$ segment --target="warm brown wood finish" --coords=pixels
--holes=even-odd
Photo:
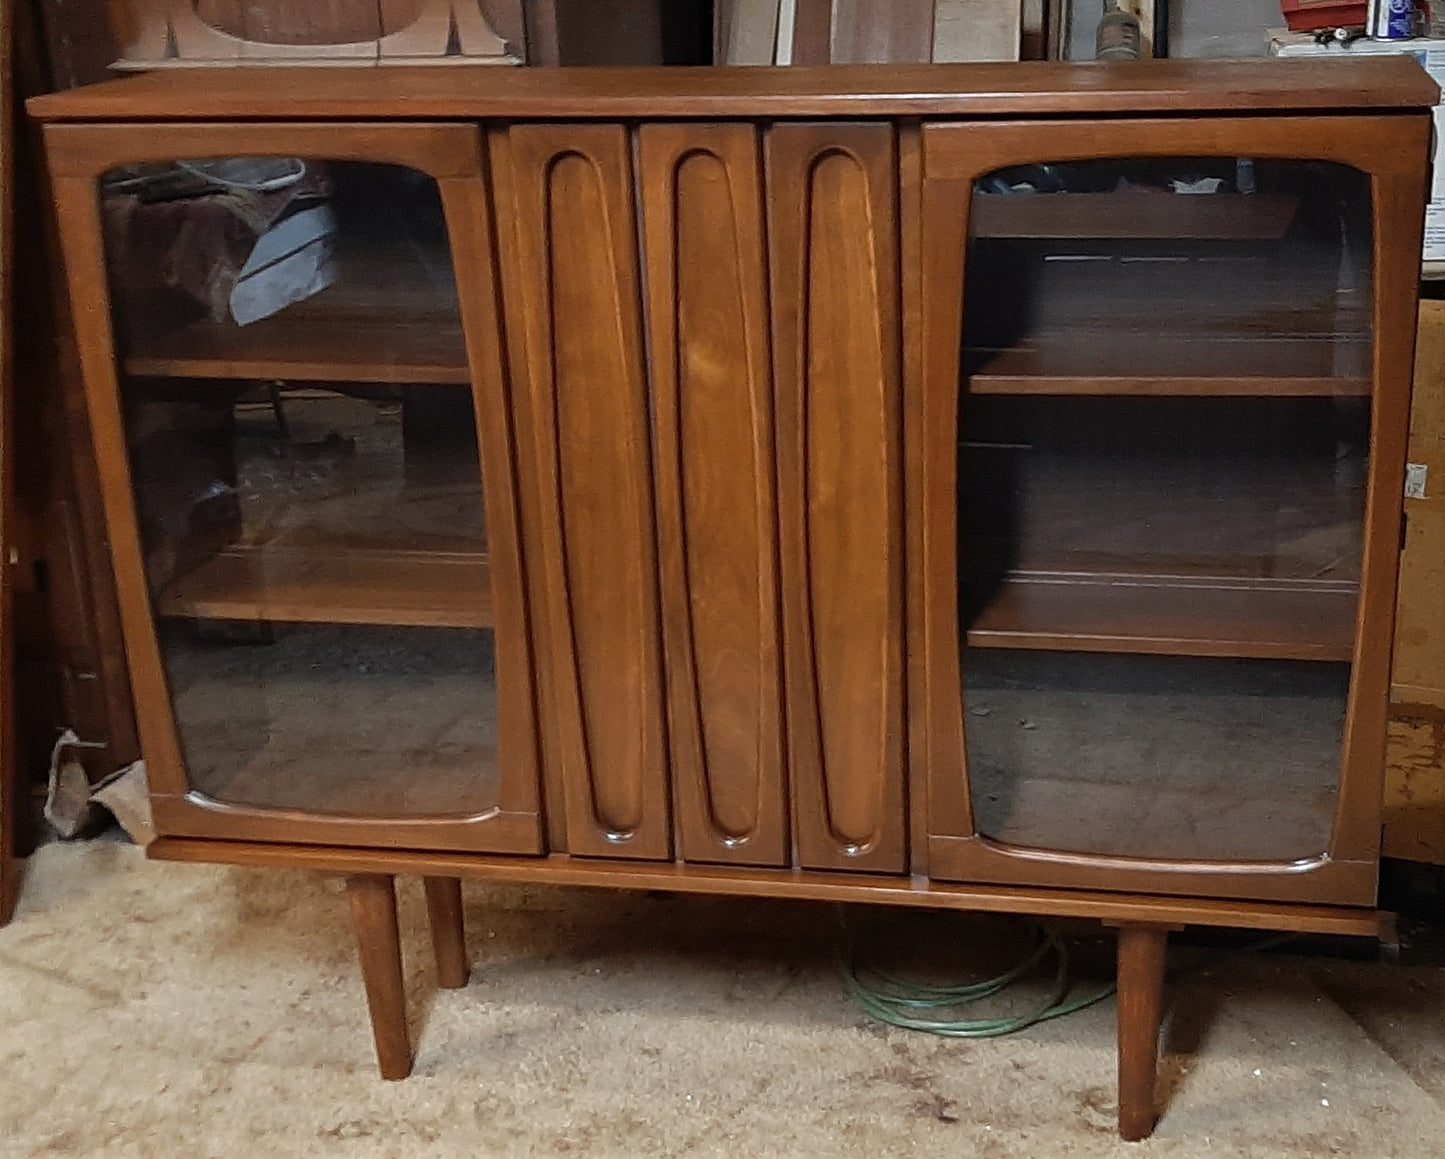
[[[26,106],[40,119],[113,121],[199,118],[350,119],[397,115],[412,118],[484,117],[511,120],[664,118],[909,116],[946,117],[1129,115],[1351,109],[1421,109],[1435,102],[1435,87],[1413,62],[1387,56],[1347,60],[1177,60],[1064,66],[1041,62],[950,65],[831,66],[812,68],[735,68],[464,70],[448,67],[380,68],[362,73],[332,69],[287,70],[284,86],[268,71],[237,69],[202,77],[156,73],[33,99]]]
[[[778,599],[773,402],[761,154],[758,130],[749,125],[648,125],[640,131],[640,168],[646,243],[662,588],[670,701],[671,749],[682,856],[688,860],[783,865],[789,858],[783,750],[782,658]]]
[[[462,988],[467,985],[470,969],[465,942],[465,930],[460,878],[428,876],[423,879],[439,987],[446,989]]]
[[[900,364],[896,143],[891,125],[774,126],[767,137],[779,425],[779,495],[783,544],[782,572],[795,835],[802,866],[902,871],[906,863],[904,766]]]
[[[155,859],[258,867],[286,866],[331,873],[359,873],[369,868],[401,876],[459,876],[502,883],[550,883],[583,887],[780,898],[1071,917],[1115,923],[1178,924],[1373,937],[1380,933],[1379,913],[1367,907],[1309,905],[1010,886],[976,886],[887,875],[611,860],[553,854],[544,858],[492,857],[378,848],[334,848],[267,843],[161,838],[147,850]]]
[[[918,63],[931,61],[934,40],[935,0],[893,0],[881,10],[867,0],[835,0],[832,59],[835,64],[870,63]]]
[[[509,133],[511,203],[498,217],[511,223],[518,281],[506,289],[510,323],[525,337],[525,363],[513,370],[523,375],[532,429],[518,431],[530,459],[542,519],[534,564],[542,569],[548,636],[570,852],[662,858],[671,854],[649,445],[638,254],[630,141],[621,126],[520,126]]]
[[[925,370],[922,382],[924,481],[913,517],[923,521],[923,608],[929,654],[926,695],[930,805],[930,873],[944,879],[1043,883],[1062,880],[1089,887],[1369,904],[1374,896],[1385,711],[1390,635],[1358,626],[1388,623],[1396,573],[1414,318],[1414,276],[1421,224],[1418,204],[1403,207],[1405,191],[1422,178],[1419,163],[1428,127],[1416,118],[1279,118],[1258,121],[1224,118],[1140,121],[1133,125],[1079,121],[1063,136],[1036,124],[993,124],[984,138],[965,126],[925,126],[923,208]],[[1082,587],[1062,606],[1044,611],[1057,588],[1020,585],[972,627],[971,644],[1183,653],[1354,659],[1340,785],[1330,845],[1315,859],[1268,864],[1135,861],[1003,846],[975,833],[963,753],[955,511],[961,323],[973,180],[1009,165],[1122,157],[1233,155],[1229,141],[1249,140],[1248,153],[1256,157],[1299,158],[1303,134],[1323,132],[1308,148],[1310,158],[1350,165],[1370,175],[1377,249],[1370,480],[1365,521],[1365,550],[1354,612],[1325,586],[1314,594],[1287,589],[1284,607],[1269,586],[1214,589],[1217,612],[1193,599],[1173,611],[1165,587],[1132,602],[1127,639],[1098,629],[1111,617],[1103,605],[1113,597],[1108,587]],[[1311,620],[1292,620],[1301,598],[1319,603]],[[1029,628],[1046,620],[1051,628],[1041,633]]]
[[[1126,924],[1119,929],[1118,950],[1118,1111],[1119,1133],[1125,1141],[1139,1141],[1152,1133],[1155,1124],[1158,1047],[1168,930],[1157,926]]]
[[[394,880],[391,875],[366,872],[348,875],[347,885],[380,1073],[383,1079],[399,1080],[410,1076],[413,1058],[406,1018],[406,1004]]]
[[[347,873],[384,1075],[410,1069],[392,876],[423,875],[441,984],[466,984],[460,878],[1069,916],[1119,923],[1120,1133],[1138,1139],[1152,1129],[1166,930],[1188,924],[1374,934],[1382,772],[1422,206],[1434,86],[1401,59],[1336,62],[1165,62],[1135,65],[468,73],[431,69],[288,73],[286,91],[248,89],[245,78],[144,77],[31,105],[47,126],[56,199],[158,828],[155,857]],[[125,350],[120,367],[212,417],[232,375],[293,378],[387,399],[450,400],[470,382],[485,499],[486,538],[328,554],[324,538],[227,545],[166,576],[154,610],[167,617],[494,630],[499,804],[474,816],[369,816],[224,804],[192,792],[163,668],[127,454],[95,178],[119,162],[251,153],[407,164],[437,180],[454,260],[457,298],[428,298],[399,254],[344,249],[353,277],[250,331],[195,324]],[[1070,673],[1069,697],[1124,692],[1164,664],[1190,705],[1210,698],[1206,672],[1307,673],[1298,761],[1244,773],[1227,753],[1169,783],[1158,755],[1132,759],[1151,796],[1135,802],[1127,779],[1096,793],[1090,761],[1120,770],[1109,746],[1029,746],[1035,723],[1009,701],[1040,659]],[[1185,197],[1086,191],[974,199],[975,180],[1013,166],[1218,157],[1243,187],[1242,156],[1260,161],[1261,192]],[[356,278],[393,276],[401,304],[391,334],[360,334]],[[1316,230],[1307,183],[1275,180],[1300,161],[1332,162],[1343,193]],[[1224,729],[1292,698],[1225,681]],[[1139,453],[1183,414],[1195,476]],[[827,55],[828,5],[796,8],[801,56]],[[1313,415],[1319,445],[1267,441],[1296,414]],[[1229,851],[1169,827],[1176,815],[1228,830]],[[1007,781],[1011,752],[1067,780]],[[898,37],[921,36],[911,2],[892,13]],[[1130,451],[1096,461],[1095,427]],[[1164,712],[1151,706],[1125,730],[1131,743]],[[1110,828],[1079,839],[1093,809]],[[1233,451],[1258,434],[1261,460]]]

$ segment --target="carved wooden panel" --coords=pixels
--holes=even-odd
[[[567,847],[571,853],[661,858],[671,855],[661,679],[646,372],[643,359],[641,301],[630,142],[621,125],[520,126],[509,133],[513,205],[498,216],[515,230],[507,293],[509,324],[523,330],[525,365],[512,370],[528,397],[519,423],[520,459],[536,491],[537,533],[545,606],[541,612],[551,665],[552,717],[560,734],[552,747],[562,766]]]
[[[903,871],[906,846],[903,732],[903,604],[900,399],[901,352],[895,140],[891,125],[841,124],[775,126],[768,141],[779,442],[779,477],[790,756],[799,856],[803,866]]]
[[[371,0],[321,0],[303,5],[272,0],[125,0],[112,6],[112,20],[123,57],[112,66],[123,70],[228,64],[302,64],[319,62],[400,62],[417,59],[448,58],[476,63],[521,64],[525,46],[504,40],[497,28],[521,29],[520,0]]]
[[[772,396],[762,179],[757,132],[751,125],[647,125],[640,132],[659,495],[658,511],[675,795],[684,858],[781,866],[788,856],[783,755]]]

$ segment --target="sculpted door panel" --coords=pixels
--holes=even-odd
[[[523,456],[537,491],[538,546],[531,566],[540,568],[557,738],[552,750],[561,767],[568,851],[577,854],[663,858],[670,854],[646,384],[630,141],[620,125],[518,127],[509,132],[513,213],[515,260],[510,263],[509,323],[522,328],[526,379]]]
[[[779,474],[790,747],[800,864],[902,872],[906,851],[903,736],[900,376],[901,355],[895,142],[891,125],[785,125],[770,130],[768,145],[779,440]]]
[[[659,493],[658,508],[674,778],[683,856],[688,859],[779,866],[787,861],[786,793],[783,768],[772,396],[761,167],[757,132],[751,125],[647,125],[640,132]]]

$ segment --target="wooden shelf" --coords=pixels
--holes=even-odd
[[[171,583],[157,597],[160,616],[235,620],[472,628],[491,627],[494,623],[488,557],[480,552],[411,552],[384,548],[329,550],[269,545],[226,549]]]
[[[1370,343],[1366,340],[1339,341],[1240,336],[1228,337],[1170,337],[1107,327],[1088,335],[1064,330],[1036,334],[1005,350],[968,350],[970,364],[977,367],[968,379],[968,391],[978,394],[1213,396],[1369,396],[1372,382],[1369,371]]]
[[[970,225],[972,236],[992,238],[1267,240],[1283,238],[1295,216],[1299,199],[1288,194],[1178,194],[1131,191],[1121,192],[1017,194],[977,194],[973,200]]]
[[[131,335],[131,350],[122,363],[125,373],[132,376],[337,382],[469,384],[470,377],[455,288],[450,279],[449,258],[444,254],[421,257],[404,243],[371,241],[364,245],[342,242],[337,252],[338,281],[318,294],[248,326],[204,319],[168,332]],[[446,269],[446,278],[438,278],[437,269]]]
[[[1012,571],[967,630],[967,643],[973,647],[1346,661],[1353,655],[1357,585],[1350,581],[1038,571]]]
[[[984,286],[991,297],[969,304],[974,319],[966,338],[965,369],[970,392],[1006,394],[1368,396],[1372,379],[1368,278],[1353,289],[1341,288],[1340,252],[1318,242],[1240,248],[1186,239],[1170,244],[1137,246],[1114,240],[1095,245],[983,241],[969,270],[970,284]]]

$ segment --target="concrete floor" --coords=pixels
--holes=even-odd
[[[147,863],[131,846],[102,841],[42,848],[31,860],[18,918],[0,933],[0,1149],[4,1156],[244,1157],[343,1156],[908,1156],[1445,1156],[1445,971],[1181,947],[1173,954],[1160,1129],[1150,1142],[1126,1146],[1113,1136],[1113,1002],[1002,1040],[948,1041],[882,1027],[863,1017],[843,991],[832,958],[837,915],[824,906],[467,885],[473,976],[466,990],[437,992],[428,958],[420,883],[406,882],[401,894],[418,1068],[408,1082],[377,1080],[341,883],[303,874]],[[906,944],[908,926],[887,935],[891,946]]]

